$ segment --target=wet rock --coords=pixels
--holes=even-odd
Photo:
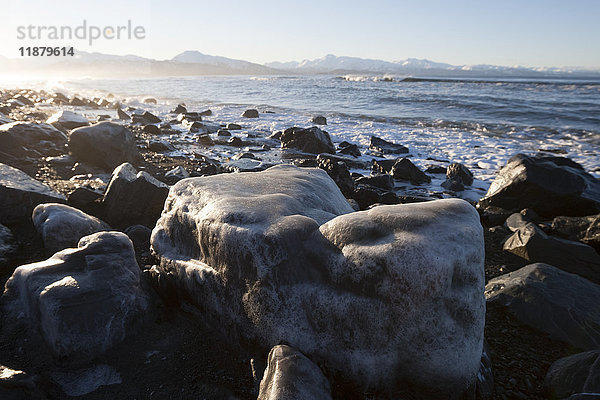
[[[431,183],[431,178],[423,172],[417,167],[407,158],[401,158],[395,162],[390,172],[392,176],[395,180],[409,181],[411,184],[418,185],[424,183]]]
[[[244,143],[241,138],[237,137],[231,137],[227,142],[227,143],[229,146],[240,147],[244,146]]]
[[[190,175],[189,174],[184,167],[180,166],[178,166],[168,171],[165,175],[165,179],[166,183],[171,184],[173,184],[181,180],[189,177]]]
[[[504,224],[506,228],[508,228],[512,233],[526,226],[528,223],[533,222],[532,220],[521,213],[512,213],[506,220]]]
[[[169,190],[168,186],[144,171],[137,172],[131,164],[125,163],[114,169],[103,199],[103,204],[105,208],[106,221],[114,227],[122,227],[139,224],[153,227],[159,217]]]
[[[150,141],[147,141],[147,145],[149,150],[155,152],[171,152],[176,150],[176,149],[172,144],[165,140],[154,140]]]
[[[578,241],[594,247],[596,251],[600,251],[600,215],[591,215],[593,216],[579,217],[569,217],[561,216],[555,217],[552,222],[551,229],[552,234],[565,238],[569,240]]]
[[[294,148],[306,153],[318,154],[321,153],[335,153],[335,148],[328,133],[316,127],[305,129],[303,128],[293,127],[285,130],[281,136],[281,147],[287,149]]]
[[[359,149],[357,145],[355,144],[351,144],[346,142],[346,145],[342,146],[342,144],[339,145],[339,153],[349,155],[351,155],[355,157],[360,157],[361,154]]]
[[[600,393],[600,350],[596,349],[591,351],[585,352],[562,358],[553,363],[547,373],[544,383],[544,389],[549,398],[563,399],[575,394],[586,393]]]
[[[244,111],[241,116],[247,118],[258,118],[259,116],[259,114],[257,110],[255,109],[248,109]]]
[[[0,125],[0,151],[16,155],[20,155],[23,147],[27,147],[35,149],[46,155],[57,155],[63,152],[68,139],[66,135],[49,124],[42,123],[20,122],[21,121]]]
[[[504,224],[506,220],[513,212],[497,207],[488,207],[484,209],[478,207],[478,211],[480,214],[481,220],[484,227],[491,227]]]
[[[530,262],[535,262],[546,263],[562,269],[568,272],[577,274],[594,282],[600,282],[600,255],[591,247],[581,243],[553,237],[546,234],[533,223],[528,223],[514,232],[504,243],[503,249]]]
[[[234,123],[229,123],[226,125],[226,129],[229,130],[240,130],[243,128],[239,125]]]
[[[182,113],[178,114],[177,118],[176,118],[178,122],[182,123],[186,122],[190,123],[196,121],[201,122],[202,120],[202,116],[197,112],[184,112],[186,113]]]
[[[441,185],[444,189],[455,192],[464,191],[465,187],[460,178],[454,178],[450,179],[446,179]]]
[[[373,150],[382,154],[404,154],[409,152],[408,148],[402,145],[393,143],[377,137],[375,136],[371,136],[369,149]]]
[[[373,174],[382,174],[391,173],[392,168],[396,162],[398,160],[386,159],[384,160],[373,160],[372,162],[371,169]]]
[[[139,156],[135,142],[135,138],[131,131],[120,125],[109,122],[100,122],[100,123],[87,127],[78,128],[72,131],[69,137],[69,149],[72,156],[77,160],[92,164],[109,170],[125,162],[135,163]]]
[[[342,193],[345,197],[350,197],[354,191],[354,182],[350,175],[348,168],[343,162],[335,162],[330,159],[323,157],[320,154],[316,159],[318,167],[326,171],[327,173],[334,181],[340,189]]]
[[[358,178],[355,182],[357,184],[369,185],[377,187],[386,190],[393,190],[395,185],[392,176],[385,174],[377,174],[371,176]]]
[[[363,169],[367,168],[368,164],[360,160],[358,160],[352,157],[347,157],[326,153],[320,153],[317,157],[324,159],[328,159],[334,162],[341,162],[345,164],[349,168]]]
[[[262,380],[260,384],[260,391],[258,396],[258,400],[287,400],[310,399],[332,399],[330,384],[323,374],[319,367],[312,362],[300,352],[286,345],[279,345],[270,350],[268,360],[268,364]]]
[[[428,165],[424,172],[428,174],[442,174],[446,175],[447,171],[447,168],[442,166],[436,165]]]
[[[44,247],[52,253],[71,247],[76,247],[81,238],[97,232],[111,230],[110,226],[102,221],[79,210],[63,204],[49,203],[45,203],[37,206],[34,210],[32,216],[33,223],[37,231],[42,237],[44,243]]]
[[[202,134],[197,137],[197,143],[203,146],[208,147],[214,146],[215,144],[211,137],[207,134]]]
[[[326,117],[325,117],[321,115],[317,115],[317,116],[312,117],[311,122],[317,125],[327,125],[327,122]]]
[[[117,232],[100,232],[81,239],[76,249],[67,249],[56,254],[47,260],[18,267],[7,282],[2,298],[10,315],[23,317],[31,324],[32,332],[39,332],[55,357],[88,360],[105,351],[125,338],[147,307],[147,299],[140,286],[139,271],[131,242],[124,234]]]
[[[202,111],[198,113],[201,116],[210,116],[212,115],[212,111],[209,109]]]
[[[35,103],[26,97],[22,95],[17,95],[19,96],[15,96],[14,99],[15,100],[25,106],[34,106],[35,104]]]
[[[147,111],[145,111],[141,116],[143,120],[147,121],[150,123],[160,123],[161,121],[161,119],[153,114]]]
[[[64,196],[54,191],[44,184],[30,177],[22,171],[4,164],[0,163],[0,224],[9,224],[30,219],[33,210],[38,204],[52,202],[65,202]]]
[[[471,171],[467,167],[460,163],[452,163],[448,166],[446,174],[447,180],[455,180],[460,182],[466,186],[471,186],[473,183],[473,175]]]
[[[597,349],[600,344],[600,316],[598,312],[597,301],[600,295],[600,285],[595,284],[577,275],[568,273],[550,265],[539,263],[528,265],[514,272],[490,280],[485,289],[487,301],[503,305],[512,314],[523,323],[548,334],[555,339],[565,342],[579,349]]]
[[[242,158],[237,160],[233,160],[228,163],[223,165],[223,168],[228,172],[256,172],[265,170],[274,164],[263,162],[259,160],[247,158]]]
[[[230,137],[231,135],[231,133],[226,129],[219,129],[217,132],[217,136],[226,137]]]
[[[203,309],[203,318],[210,319],[233,338],[241,336],[269,347],[285,341],[334,374],[367,387],[390,388],[408,380],[419,390],[457,395],[475,382],[482,354],[485,300],[483,296],[483,233],[476,210],[463,200],[452,199],[410,205],[380,206],[368,211],[354,213],[332,179],[322,170],[279,165],[262,172],[218,175],[182,181],[172,187],[162,215],[152,233],[151,246],[161,262],[152,272],[156,282],[171,282],[177,294]]]
[[[131,116],[130,116],[120,108],[118,108],[117,111],[117,115],[118,119],[123,120],[130,120],[131,118]]]
[[[161,133],[161,129],[157,126],[152,124],[148,124],[143,127],[143,131],[149,134],[156,135],[162,134]]]
[[[499,172],[484,198],[479,201],[478,208],[485,208],[492,205],[516,212],[527,207],[531,208],[542,216],[550,218],[561,215],[566,216],[582,216],[600,213],[600,181],[584,171],[580,165],[567,158],[542,156],[530,157],[522,154],[518,154],[510,159],[507,163]]]
[[[154,98],[150,97],[143,99],[143,103],[148,104],[157,104],[157,100]]]
[[[46,122],[51,125],[58,129],[63,130],[68,130],[89,125],[89,121],[83,116],[74,112],[65,110],[61,110],[52,115]]]
[[[184,104],[178,104],[174,109],[169,112],[173,114],[178,114],[187,113],[187,109]]]
[[[400,202],[398,196],[394,193],[378,187],[367,184],[357,184],[355,189],[350,197],[357,201],[361,210],[365,210],[376,204],[397,204]]]

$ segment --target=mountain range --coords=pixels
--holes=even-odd
[[[398,61],[389,61],[342,56],[327,55],[319,59],[287,62],[271,62],[263,65],[242,60],[204,54],[198,51],[186,51],[168,60],[157,60],[131,55],[122,56],[78,51],[73,58],[55,57],[35,57],[11,59],[0,56],[0,70],[5,74],[17,73],[21,75],[31,74],[108,77],[113,76],[179,76],[202,75],[242,75],[319,74],[368,74],[406,76],[451,77],[507,77],[542,78],[547,77],[600,78],[600,70],[592,70],[575,67],[547,68],[512,67],[488,65],[454,65],[427,60],[410,58]]]

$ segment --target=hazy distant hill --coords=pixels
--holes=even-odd
[[[329,54],[319,59],[287,62],[273,62],[265,64],[266,66],[295,73],[320,73],[370,73],[411,76],[440,76],[444,77],[463,76],[479,77],[484,76],[505,77],[541,77],[550,75],[591,76],[600,76],[600,71],[592,71],[576,67],[546,68],[511,67],[488,65],[463,65],[459,66],[422,59],[411,58],[404,60],[391,62],[382,60],[353,57],[340,57]]]
[[[0,56],[0,74],[51,76],[67,75],[71,77],[84,76],[111,77],[178,76],[205,75],[262,75],[285,74],[370,74],[423,77],[539,77],[585,77],[600,78],[600,71],[590,71],[575,67],[544,68],[511,67],[488,65],[458,66],[421,59],[409,59],[393,62],[381,60],[353,57],[329,55],[313,60],[268,63],[264,65],[218,56],[207,55],[197,51],[186,51],[168,60],[157,60],[131,55],[120,56],[77,51],[75,57],[24,57],[9,59]]]

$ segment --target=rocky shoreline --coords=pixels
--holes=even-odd
[[[182,103],[166,114],[148,112],[158,101],[148,97],[139,107],[128,106],[112,97],[92,99],[34,90],[0,90],[0,270],[3,289],[0,337],[0,398],[261,398],[455,398],[474,399],[599,398],[600,290],[600,181],[568,158],[548,154],[514,155],[501,170],[486,193],[476,186],[473,173],[464,165],[436,159],[423,170],[412,162],[408,147],[372,136],[368,147],[333,140],[326,130],[327,118],[317,115],[305,126],[267,133],[247,129],[238,121],[215,120],[210,110],[188,110]],[[247,109],[240,120],[259,120],[265,110]],[[479,201],[456,200],[466,191],[481,193]]]

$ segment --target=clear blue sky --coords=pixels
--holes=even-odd
[[[373,0],[369,1],[285,0],[219,1],[144,0],[140,1],[107,0],[90,2],[79,0],[29,1],[0,0],[4,15],[0,30],[0,55],[18,57],[18,47],[26,45],[42,45],[41,41],[17,40],[17,27],[21,25],[80,25],[83,19],[97,26],[126,24],[128,19],[146,29],[146,40],[99,40],[90,47],[85,41],[52,41],[52,45],[74,45],[76,49],[114,54],[133,54],[160,59],[168,59],[185,50],[198,50],[204,53],[259,62],[300,60],[317,58],[329,54],[376,58],[393,61],[408,58],[422,58],[454,64],[485,64],[539,66],[579,66],[600,68],[600,0],[496,0],[492,1],[456,0]]]

